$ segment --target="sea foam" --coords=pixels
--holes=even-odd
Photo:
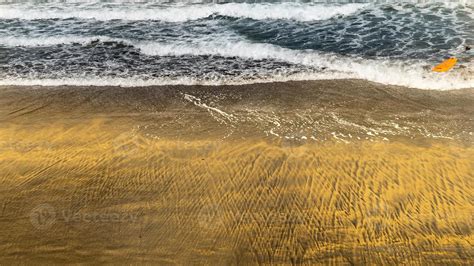
[[[444,73],[435,73],[430,70],[430,66],[425,62],[417,60],[399,60],[379,58],[371,59],[320,52],[312,50],[294,50],[266,43],[258,43],[235,38],[230,36],[226,37],[169,43],[148,41],[137,41],[96,36],[86,37],[69,36],[65,37],[38,39],[29,42],[28,45],[58,44],[79,43],[86,45],[92,42],[100,42],[111,41],[124,43],[138,49],[143,54],[149,56],[171,56],[175,57],[186,56],[206,56],[235,57],[253,60],[273,60],[320,69],[319,73],[309,72],[284,74],[263,79],[256,78],[243,80],[238,77],[227,77],[223,76],[211,79],[190,77],[156,78],[139,78],[135,77],[125,78],[97,77],[84,77],[57,79],[18,79],[0,80],[0,84],[19,85],[111,85],[136,86],[184,84],[192,85],[199,84],[215,85],[296,80],[358,78],[390,85],[395,85],[426,89],[454,89],[474,87],[474,74],[468,72],[473,63],[463,62],[467,67],[461,70]],[[0,42],[14,44],[25,44],[25,40],[11,38]]]
[[[341,16],[353,14],[365,6],[367,4],[321,5],[312,5],[297,3],[263,4],[237,3],[228,3],[226,4],[214,4],[183,6],[177,6],[123,9],[124,8],[81,8],[49,9],[27,8],[24,6],[4,6],[0,8],[0,19],[21,19],[25,20],[46,19],[67,19],[72,18],[101,20],[99,21],[110,20],[155,20],[171,22],[181,22],[206,18],[213,15],[218,16],[225,16],[237,18],[248,18],[257,20],[272,19],[288,19],[301,21],[324,20],[337,16]]]

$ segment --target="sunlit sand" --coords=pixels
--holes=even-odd
[[[342,95],[331,89],[331,83],[319,82],[302,85],[275,84],[273,98],[268,98],[266,106],[244,105],[246,88],[221,89],[221,101],[206,101],[206,88],[186,88],[186,94],[199,97],[200,102],[190,101],[178,90],[170,105],[156,95],[166,95],[166,88],[137,90],[144,98],[121,98],[129,92],[118,89],[115,98],[100,98],[99,94],[113,94],[110,89],[97,89],[97,97],[89,98],[88,92],[77,89],[75,95],[52,89],[3,88],[2,101],[11,103],[1,107],[0,215],[1,261],[14,263],[19,258],[27,262],[40,262],[204,264],[276,264],[321,263],[386,265],[401,264],[469,264],[472,259],[473,168],[472,121],[468,116],[472,111],[472,92],[464,91],[461,96],[467,100],[456,107],[443,106],[440,102],[455,99],[460,94],[447,92],[436,97],[429,91],[416,91],[406,96],[404,90],[367,84],[359,93],[352,92],[353,100],[372,101],[370,97],[362,97],[369,88],[378,88],[385,93],[398,92],[405,97],[395,99],[401,109],[380,106],[380,111],[370,118],[351,119],[346,110],[357,110],[361,115],[373,107],[353,105]],[[309,130],[317,124],[291,124],[288,119],[308,103],[313,103],[315,107],[339,105],[320,118],[319,132]],[[243,121],[243,111],[252,108],[269,111],[249,118],[240,129],[236,121]],[[430,106],[417,107],[416,97],[435,97]],[[449,119],[465,126],[444,131],[441,127],[450,124]],[[414,113],[420,113],[420,107],[427,120],[410,120]],[[280,87],[295,92],[287,95],[277,94]],[[400,115],[396,126],[388,127],[395,114]],[[277,127],[271,121],[289,125],[286,129]],[[423,125],[426,131],[415,133],[417,126]],[[315,117],[316,113],[307,111],[306,117]],[[14,94],[23,89],[22,98]],[[261,124],[249,122],[252,117]],[[94,107],[94,101],[103,102]]]

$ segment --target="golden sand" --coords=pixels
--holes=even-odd
[[[473,238],[474,153],[473,138],[474,91],[437,92],[388,87],[360,81],[321,81],[228,87],[86,88],[0,88],[0,263],[74,263],[219,265],[226,264],[458,265],[474,265]]]
[[[97,119],[72,127],[64,128],[54,124],[33,133],[15,127],[0,129],[0,136],[17,146],[3,151],[0,183],[2,208],[0,226],[2,261],[15,262],[16,258],[44,262],[106,262],[209,263],[306,263],[387,264],[469,264],[472,259],[473,168],[474,148],[434,140],[428,145],[360,141],[351,144],[335,143],[289,146],[263,141],[187,141],[153,140],[139,135],[126,138]],[[111,221],[111,217],[93,218],[96,214],[118,214],[120,221]],[[55,216],[49,221],[48,208],[53,208]],[[42,220],[34,211],[46,212]],[[79,218],[73,221],[67,219],[74,215]]]

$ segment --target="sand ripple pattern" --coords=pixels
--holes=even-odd
[[[474,176],[472,135],[467,134],[473,130],[473,95],[471,90],[445,92],[386,87],[362,81],[283,83],[220,87],[188,86],[132,88],[106,87],[0,88],[0,264],[24,263],[190,264],[338,264],[398,265],[413,264],[472,265]]]
[[[38,146],[27,152],[10,150],[2,153],[1,177],[0,182],[2,206],[0,234],[7,245],[2,245],[0,260],[12,261],[19,256],[16,250],[22,250],[22,257],[43,262],[56,261],[123,262],[184,263],[310,263],[393,264],[419,263],[468,264],[473,261],[470,243],[472,239],[473,150],[434,142],[430,148],[403,144],[376,144],[365,142],[350,146],[344,144],[306,145],[290,149],[261,142],[230,142],[218,144],[214,142],[136,141],[123,140],[119,146],[133,147],[136,152],[130,153],[128,149],[117,149],[116,136],[101,134],[99,143],[93,139],[95,128],[90,125],[55,133],[58,138],[54,145],[46,147]],[[53,226],[44,230],[33,226],[27,218],[32,209],[46,203],[54,208],[56,215]],[[131,215],[137,219],[123,222],[85,221],[64,221],[64,211],[82,217],[90,213]]]

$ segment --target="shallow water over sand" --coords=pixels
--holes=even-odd
[[[228,87],[159,87],[137,88],[93,87],[74,88],[60,87],[4,87],[0,89],[0,239],[0,262],[110,263],[216,264],[259,263],[420,264],[471,264],[473,171],[473,90],[441,92],[388,87],[361,81],[321,81],[315,82],[281,83]]]

